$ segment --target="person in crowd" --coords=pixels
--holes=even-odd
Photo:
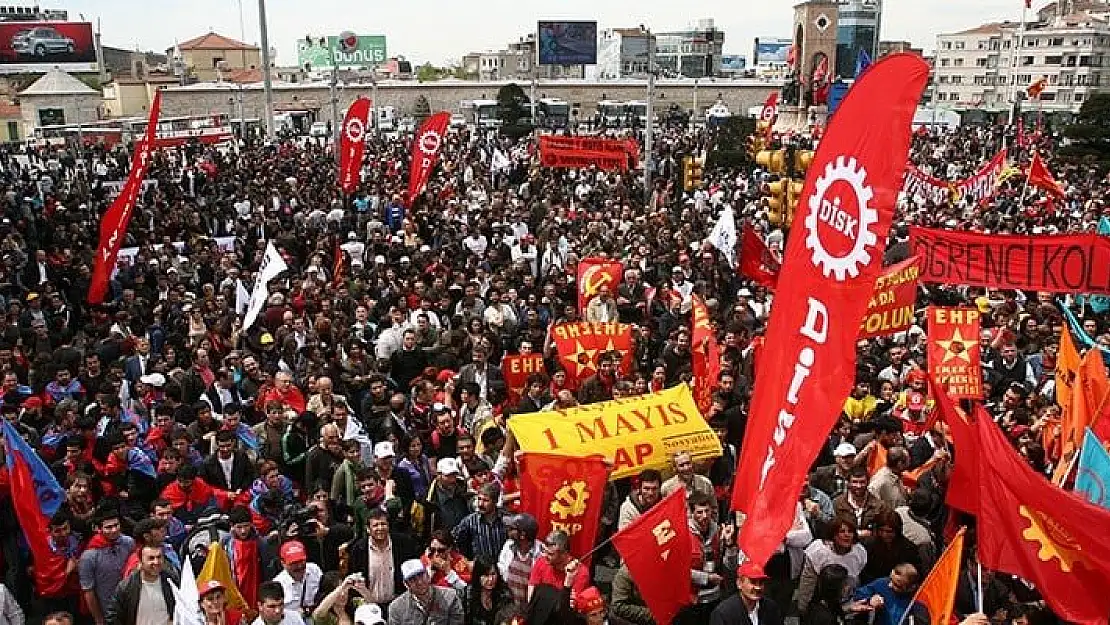
[[[895,566],[888,577],[880,578],[857,588],[853,594],[853,600],[864,602],[868,608],[875,613],[875,622],[884,625],[897,625],[902,622],[904,615],[914,607],[914,596],[919,578],[917,569],[910,563],[902,563]],[[927,619],[927,612],[922,615]]]
[[[474,562],[470,581],[463,591],[464,621],[466,625],[497,625],[497,618],[505,609],[514,605],[513,595],[493,560],[487,556],[479,555]]]
[[[711,613],[709,621],[710,625],[732,625],[748,623],[763,625],[782,625],[784,621],[782,609],[771,600],[764,597],[765,586],[767,577],[759,566],[749,561],[740,566],[737,572],[737,593],[730,596],[720,603]],[[754,614],[754,618],[748,616]]]
[[[618,529],[623,529],[629,524],[661,500],[662,475],[655,469],[646,469],[637,476],[637,486],[621,505],[619,512]]]
[[[223,583],[218,580],[213,579],[205,582],[198,587],[198,597],[205,625],[240,625],[242,614],[238,611],[228,608],[226,588]]]
[[[120,581],[104,613],[104,622],[122,625],[140,625],[170,623],[174,614],[176,602],[173,587],[179,581],[163,571],[163,554],[161,545],[143,546],[140,553],[140,565],[138,569]]]
[[[252,625],[305,625],[305,622],[299,611],[287,609],[285,605],[284,591],[282,585],[275,581],[262,583],[258,590],[257,617]]]
[[[405,585],[406,591],[390,604],[388,615],[388,625],[421,625],[432,621],[445,625],[463,625],[465,616],[461,601],[457,592],[453,589],[447,589],[432,584],[430,576],[421,560],[408,560],[401,565],[401,575]]]
[[[322,569],[315,563],[307,561],[308,555],[304,545],[296,539],[283,544],[280,549],[280,559],[283,570],[272,580],[282,584],[286,609],[300,612],[304,616],[311,616],[323,575]]]
[[[135,548],[136,541],[123,533],[121,517],[110,504],[106,504],[97,511],[94,523],[96,532],[85,547],[78,564],[78,572],[84,601],[93,618],[98,624],[106,621],[108,608],[115,596],[127,559]],[[160,558],[157,565],[161,566]]]

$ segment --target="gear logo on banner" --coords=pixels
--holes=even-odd
[[[1046,562],[1056,559],[1061,570],[1066,573],[1071,572],[1077,562],[1082,564],[1083,558],[1080,546],[1074,538],[1048,515],[1039,511],[1030,509],[1023,505],[1018,512],[1031,523],[1022,533],[1025,540],[1038,542],[1040,546],[1037,557]]]
[[[356,143],[362,141],[364,136],[365,130],[364,126],[361,120],[354,117],[348,121],[346,128],[346,135],[349,140]]]
[[[861,267],[872,261],[868,248],[878,245],[878,239],[870,229],[878,220],[878,213],[871,205],[874,195],[872,188],[867,182],[867,172],[854,158],[840,156],[827,164],[823,173],[816,181],[814,190],[808,201],[809,211],[804,223],[807,233],[805,244],[812,253],[811,257],[813,264],[821,269],[825,277],[832,277],[841,282],[859,275]]]
[[[437,154],[440,146],[441,138],[439,134],[434,131],[429,130],[422,135],[419,140],[419,149],[428,156],[433,156]]]

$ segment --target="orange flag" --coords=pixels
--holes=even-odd
[[[713,390],[717,383],[717,378],[720,372],[720,351],[706,305],[700,297],[692,296],[692,367],[694,375],[694,395],[697,407],[704,414],[708,414],[712,407]]]
[[[1065,324],[1062,331],[1056,362],[1055,375],[1055,392],[1057,403],[1061,408],[1063,413],[1067,414],[1072,396],[1074,383],[1078,374],[1081,359],[1071,334],[1069,327]]]
[[[878,470],[887,465],[887,449],[880,443],[877,442],[868,458],[868,462],[867,466],[869,475],[874,476]]]
[[[914,601],[922,604],[929,613],[929,622],[939,625],[946,625],[950,622],[953,611],[955,595],[957,589],[962,560],[965,532],[965,528],[961,528],[937,562],[914,597]]]
[[[1085,355],[1079,365],[1077,378],[1072,390],[1069,407],[1063,414],[1062,433],[1063,455],[1066,459],[1080,444],[1085,429],[1091,425],[1110,387],[1103,358],[1099,349],[1091,349]]]

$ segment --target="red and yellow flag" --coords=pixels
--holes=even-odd
[[[715,332],[705,303],[698,296],[692,296],[692,372],[694,376],[693,392],[696,405],[703,415],[708,413],[712,406],[712,396],[720,370],[720,351]]]
[[[526,390],[528,377],[535,373],[545,372],[542,354],[507,355],[503,358],[501,367],[506,385],[510,405],[514,405],[520,401]]]
[[[542,537],[554,530],[563,530],[569,535],[572,555],[579,557],[591,551],[595,544],[609,472],[601,455],[579,457],[551,454],[526,452],[520,457],[521,509],[535,517],[539,527],[538,535]]]
[[[941,388],[946,388],[950,396],[956,399],[980,399],[982,395],[982,374],[978,341],[980,329],[980,312],[973,308],[929,307],[928,312],[928,356],[929,368]]]
[[[953,613],[954,603],[961,568],[965,533],[966,528],[960,528],[915,595],[914,601],[922,604],[929,613],[929,622],[939,625],[947,625],[950,621]]]
[[[577,283],[578,293],[578,308],[584,313],[590,301],[600,293],[602,287],[606,287],[615,295],[616,290],[622,278],[623,268],[622,262],[603,258],[591,258],[582,259],[578,265]]]
[[[556,347],[560,361],[566,369],[567,377],[575,382],[574,386],[597,372],[598,359],[601,353],[615,351],[621,353],[620,370],[624,376],[631,372],[634,355],[631,328],[629,324],[577,322],[560,324],[553,327],[551,335]]]

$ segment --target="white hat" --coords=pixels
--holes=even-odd
[[[428,573],[423,563],[418,559],[412,559],[403,562],[401,568],[403,581],[407,581],[422,574]]]
[[[748,288],[744,287],[738,291],[737,297],[752,297],[752,292]]]
[[[349,231],[347,234],[347,238],[351,240],[355,240],[359,237],[355,231]]]
[[[854,445],[846,442],[841,442],[833,452],[834,457],[840,457],[853,456],[857,454],[857,451]]]
[[[382,441],[374,445],[373,452],[375,459],[381,459],[395,457],[395,454],[392,443],[388,441]]]
[[[355,610],[354,617],[355,625],[379,625],[387,623],[382,616],[381,608],[375,604],[369,603],[361,605]]]
[[[456,474],[460,474],[461,472],[456,459],[448,457],[440,459],[437,463],[437,473],[443,475]]]
[[[152,373],[140,377],[140,382],[149,385],[160,388],[164,386],[166,382],[164,375],[157,373]]]
[[[411,262],[410,258],[407,256],[402,256],[399,260],[400,263],[407,263]]]
[[[374,259],[375,264],[386,264],[386,260],[384,256],[382,255],[377,255]]]

